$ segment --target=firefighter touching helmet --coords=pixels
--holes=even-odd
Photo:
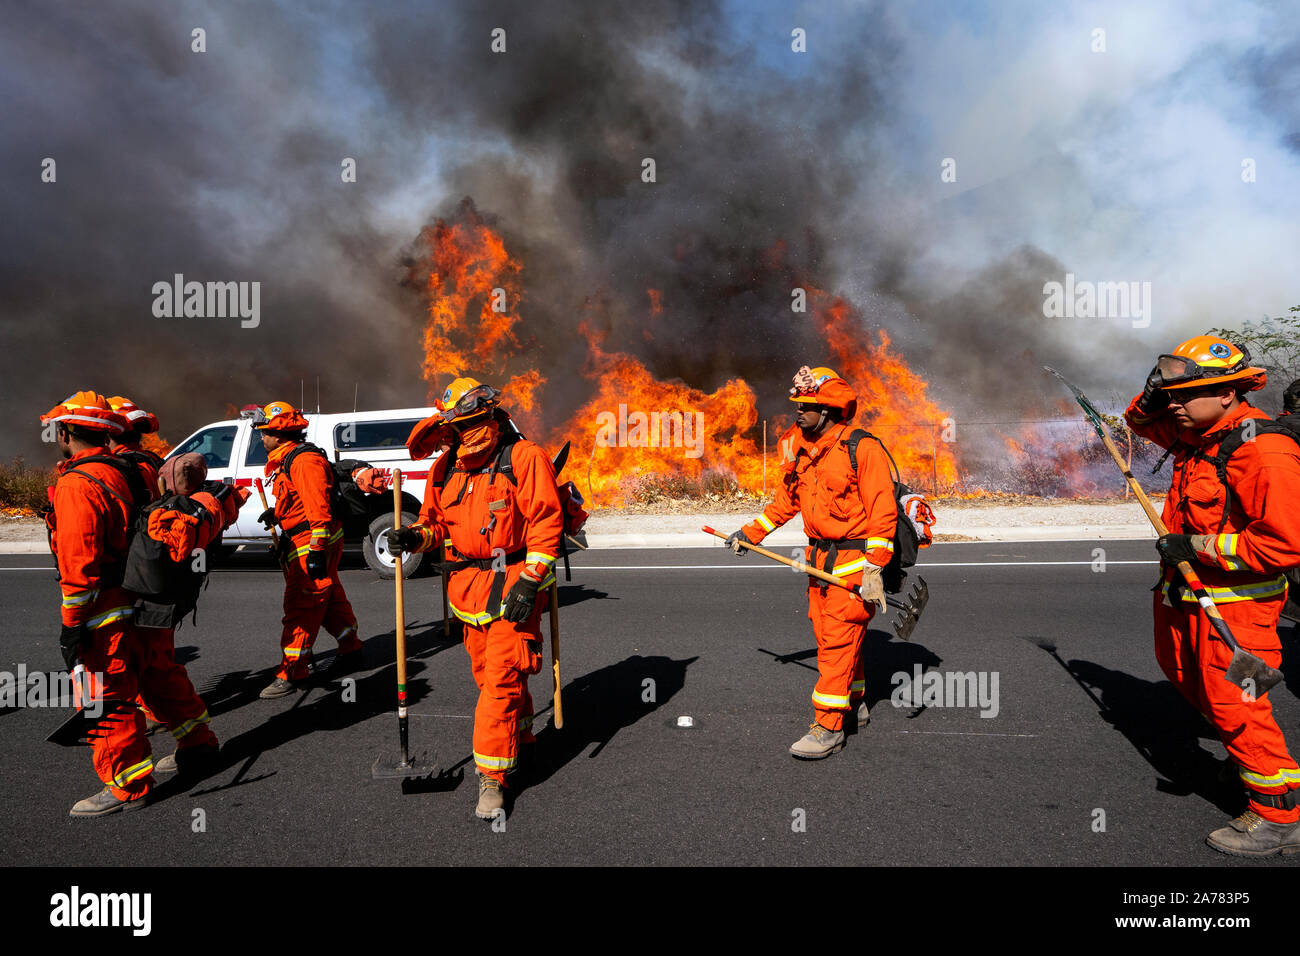
[[[473,752],[480,783],[476,815],[489,820],[504,810],[506,775],[517,767],[521,744],[532,744],[533,702],[526,682],[541,669],[541,590],[553,584],[563,520],[552,463],[539,446],[522,438],[499,403],[499,390],[463,376],[448,385],[438,403],[439,413],[416,426],[407,442],[414,460],[426,457],[440,446],[447,449],[430,470],[419,521],[388,536],[392,551],[439,551],[447,540],[450,568],[448,600],[451,611],[465,626],[464,641],[479,692],[473,732]]]
[[[282,658],[275,680],[259,694],[265,700],[292,694],[310,674],[308,662],[321,626],[338,641],[338,653],[325,677],[335,677],[364,666],[362,646],[357,633],[357,620],[337,573],[344,544],[341,517],[335,513],[335,474],[323,451],[305,440],[308,419],[288,402],[278,401],[269,404],[253,419],[269,455],[264,474],[273,478],[274,505],[259,517],[266,526],[280,525],[281,561],[285,572],[284,613],[281,638]]]
[[[1300,850],[1299,766],[1289,752],[1266,695],[1257,699],[1223,678],[1233,653],[1221,639],[1176,570],[1178,561],[1190,561],[1240,645],[1275,669],[1282,661],[1276,625],[1288,591],[1284,569],[1300,564],[1300,513],[1291,504],[1300,499],[1300,446],[1263,412],[1250,405],[1245,395],[1266,385],[1266,370],[1252,365],[1248,351],[1208,334],[1191,338],[1157,360],[1143,391],[1129,405],[1125,417],[1133,432],[1173,452],[1175,464],[1162,515],[1169,532],[1156,542],[1162,561],[1161,577],[1154,594],[1154,647],[1157,660],[1174,687],[1216,728],[1245,789],[1248,807],[1241,816],[1207,836],[1208,845],[1232,855],[1263,856]]]
[[[833,369],[802,367],[796,375],[789,395],[799,408],[795,425],[780,438],[783,477],[772,501],[758,518],[731,535],[727,544],[742,554],[741,540],[754,544],[801,512],[808,537],[807,562],[861,587],[865,601],[849,591],[809,578],[807,593],[810,619],[817,639],[819,677],[812,695],[815,718],[808,732],[789,749],[793,756],[804,759],[822,759],[844,748],[847,717],[865,723],[865,664],[862,654],[867,624],[886,604],[881,573],[893,554],[897,509],[889,463],[883,446],[869,439],[856,444],[856,469],[849,449],[850,423],[858,407],[853,389]]]

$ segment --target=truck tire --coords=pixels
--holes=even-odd
[[[387,548],[387,534],[394,524],[391,513],[378,515],[370,524],[368,532],[362,543],[363,556],[368,566],[382,579],[393,580],[396,575],[394,558]],[[425,554],[418,552],[404,553],[402,565],[404,578],[412,578],[423,562]],[[418,515],[403,511],[402,516],[403,527],[416,523]]]

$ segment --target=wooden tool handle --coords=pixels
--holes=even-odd
[[[550,588],[550,601],[549,608],[554,687],[553,696],[553,724],[558,730],[563,728],[562,687],[560,657],[559,619],[558,614],[558,581]]]
[[[403,557],[399,554],[395,556],[395,626],[398,697],[399,717],[406,717],[406,654],[404,616]],[[402,474],[400,470],[394,469],[392,475],[394,512],[393,533],[401,529],[402,503],[401,492]]]
[[[261,478],[256,478],[255,483],[259,497],[265,511],[269,506],[264,490]],[[278,554],[279,542],[278,535],[273,525],[270,530],[273,547]]]
[[[796,570],[845,589],[860,595],[860,588],[840,578],[800,561],[796,561],[765,548],[744,541],[740,541],[741,546],[788,566]],[[718,531],[708,526],[703,526],[702,530],[721,539],[726,540],[729,536]]]

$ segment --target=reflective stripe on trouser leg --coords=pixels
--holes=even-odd
[[[866,627],[870,617],[861,600],[850,592],[840,588],[829,588],[824,591],[813,583],[808,586],[809,614],[817,639],[818,679],[812,697],[817,722],[828,730],[837,731],[843,728],[844,714],[852,707],[852,688],[859,669]]]
[[[1218,637],[1206,615],[1197,608],[1165,608],[1158,592],[1153,600],[1157,651],[1163,668],[1182,665],[1180,689],[1189,700],[1203,700],[1205,714],[1210,718],[1246,786],[1267,793],[1283,793],[1300,785],[1300,770],[1272,713],[1271,694],[1254,700],[1245,700],[1242,690],[1222,678],[1232,659],[1232,651]],[[1281,645],[1275,627],[1284,601],[1275,597],[1266,601],[1229,603],[1219,609],[1235,637],[1247,650],[1275,669],[1281,665]],[[1300,819],[1300,808],[1280,809],[1251,800],[1250,808],[1267,820],[1284,824]]]
[[[525,715],[525,693],[528,662],[524,655],[523,643],[527,634],[508,621],[496,620],[484,628],[466,624],[465,644],[471,658],[473,672],[479,691],[473,734],[473,755],[480,772],[504,782],[506,772],[516,767],[520,732],[520,722]]]
[[[290,680],[302,680],[308,676],[310,653],[332,601],[347,602],[337,578],[337,569],[342,547],[341,540],[328,548],[329,577],[314,581],[306,572],[306,557],[291,558],[285,569],[284,613],[280,643],[282,650],[282,661],[277,677]],[[294,543],[305,545],[308,537],[304,535]]]
[[[123,718],[106,722],[105,734],[92,740],[92,760],[98,777],[118,799],[132,799],[147,793],[150,787],[152,764],[150,744],[145,734],[145,718],[137,708],[131,708]],[[101,697],[106,700],[134,700],[139,694],[138,670],[143,657],[133,626],[126,620],[119,620],[93,631],[83,648],[83,661],[89,675],[102,675],[102,685],[92,677],[92,697]]]
[[[145,663],[139,677],[139,699],[148,704],[158,720],[166,726],[182,747],[217,745],[217,738],[208,725],[208,714],[184,667],[175,661],[173,631],[169,629],[135,628]]]

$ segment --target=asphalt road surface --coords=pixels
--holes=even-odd
[[[810,722],[816,657],[800,576],[754,555],[739,559],[724,549],[587,552],[575,558],[573,581],[560,587],[565,727],[558,731],[540,714],[536,752],[517,786],[504,829],[475,819],[476,781],[470,756],[474,688],[465,651],[443,635],[438,578],[418,577],[407,588],[413,751],[433,751],[446,774],[428,785],[371,780],[372,764],[397,750],[392,583],[378,580],[352,555],[342,578],[360,620],[369,668],[357,675],[353,702],[338,682],[273,702],[257,699],[277,660],[282,578],[263,558],[241,554],[212,575],[197,618],[177,633],[178,655],[206,700],[224,748],[224,766],[206,779],[185,783],[162,777],[155,802],[138,813],[73,821],[67,809],[99,788],[87,751],[43,742],[67,711],[25,707],[0,710],[0,845],[10,863],[121,865],[491,864],[1056,865],[1240,865],[1204,846],[1203,837],[1239,810],[1240,790],[1216,782],[1223,746],[1163,678],[1152,655],[1149,588],[1156,574],[1151,542],[1082,542],[940,544],[922,555],[931,601],[909,643],[894,638],[885,621],[868,635],[868,695],[873,717],[840,754],[819,762],[798,762],[786,752]],[[0,556],[0,671],[57,669],[58,592],[49,555]],[[895,692],[917,666],[943,673],[974,672],[990,696],[961,706],[915,706]],[[1293,747],[1300,746],[1296,639],[1284,630],[1288,680],[1269,695]],[[550,654],[530,686],[540,709],[550,698]],[[322,634],[317,661],[327,662],[335,643]],[[158,758],[173,746],[165,731],[154,739]],[[1285,866],[1294,857],[1247,865]]]

